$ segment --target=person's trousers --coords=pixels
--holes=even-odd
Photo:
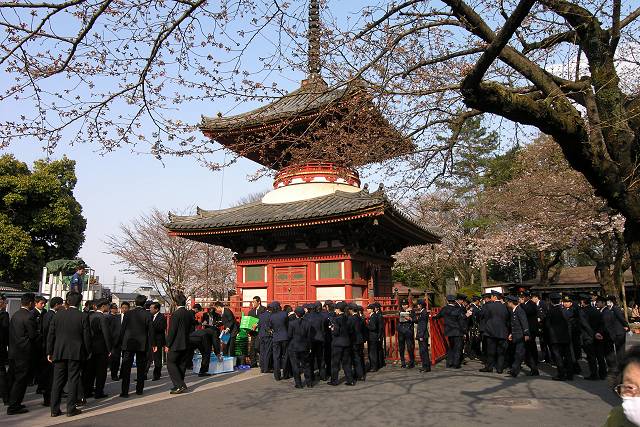
[[[129,394],[131,370],[134,357],[135,355],[137,369],[136,378],[136,393],[141,394],[144,389],[144,383],[147,352],[145,351],[132,351],[122,350],[122,362],[121,375],[122,383],[121,394]]]
[[[368,351],[369,367],[370,371],[377,371],[380,367],[379,356],[378,343],[377,339],[375,340],[369,340],[367,346]]]
[[[309,351],[289,351],[289,358],[291,362],[292,372],[296,386],[302,386],[301,373],[304,372],[305,381],[305,385],[312,384],[313,380],[309,360]]]
[[[398,335],[399,353],[402,366],[405,366],[405,347],[408,352],[410,366],[415,366],[415,345],[413,329],[413,323],[410,330],[409,327],[401,326],[398,327]]]
[[[162,359],[163,351],[162,347],[157,347],[155,352],[152,353],[152,358],[154,366],[153,375],[153,379],[156,380],[160,378],[161,377],[162,367]]]
[[[538,361],[538,351],[535,336],[531,336],[529,340],[524,342],[525,352],[525,360],[528,367],[533,371],[537,371]]]
[[[600,379],[605,379],[608,373],[608,369],[606,361],[606,340],[594,340],[594,351],[596,360],[598,367],[597,373]]]
[[[431,368],[431,362],[430,358],[429,349],[428,337],[426,337],[421,340],[418,340],[419,352],[421,360],[421,364],[423,368]]]
[[[357,380],[361,380],[365,378],[364,357],[364,344],[352,344],[352,355],[353,371],[355,375],[354,378]]]
[[[8,386],[8,379],[7,375],[6,368],[7,361],[3,359],[0,359],[0,397],[5,405],[8,405],[8,397],[9,393]]]
[[[486,367],[490,369],[496,369],[499,373],[503,371],[504,367],[505,358],[505,354],[507,347],[507,340],[488,336],[486,339],[487,345],[487,360]]]
[[[272,346],[274,377],[276,380],[280,380],[282,377],[282,368],[285,361],[285,356],[287,352],[287,341],[274,341]]]
[[[323,347],[324,359],[325,371],[327,375],[330,375],[331,369],[332,347],[332,336],[330,335],[325,335],[324,340],[324,349]]]
[[[20,409],[28,385],[32,376],[32,360],[28,359],[9,359],[8,388],[8,409],[12,410],[16,410]]]
[[[266,373],[272,370],[273,365],[272,348],[272,336],[265,336],[260,338],[260,350],[259,354],[260,362],[260,373]]]
[[[593,342],[589,342],[585,341],[582,346],[585,354],[586,359],[589,369],[589,377],[599,377],[595,348],[595,344]]]
[[[78,400],[78,392],[81,370],[81,362],[73,360],[61,360],[53,362],[53,380],[51,402],[51,412],[54,413],[60,411],[61,396],[66,383],[67,386],[67,414],[76,408],[76,404]]]
[[[550,346],[551,353],[554,360],[556,364],[559,377],[564,378],[573,378],[573,361],[572,361],[570,345],[569,343],[551,343]]]
[[[121,361],[121,350],[118,348],[113,348],[110,358],[110,368],[111,376],[112,380],[117,381],[119,378],[119,372]]]
[[[172,350],[168,351],[167,360],[167,370],[170,378],[175,388],[179,388],[186,387],[184,380],[187,367],[187,361],[191,352],[189,349],[176,351]]]
[[[626,334],[622,334],[611,338],[610,340],[606,340],[606,360],[610,370],[611,370],[617,373],[624,357],[626,341]]]
[[[260,339],[257,335],[253,334],[249,336],[249,346],[250,366],[253,368],[257,367],[259,362],[260,346]]]
[[[525,358],[526,352],[525,346],[525,342],[523,338],[513,338],[513,347],[514,351],[513,356],[513,360],[511,366],[511,371],[512,375],[516,375],[520,373],[522,363]]]
[[[351,354],[351,347],[345,347],[333,346],[332,349],[331,376],[331,381],[337,384],[338,380],[340,367],[341,365],[348,383],[353,383],[353,378]]]
[[[81,381],[84,392],[84,398],[94,395],[94,387],[96,375],[96,368],[94,360],[94,356],[92,354],[91,358],[81,363],[82,369]]]
[[[463,336],[447,336],[448,346],[446,360],[446,366],[455,368],[460,367],[461,361],[461,351],[463,344]]]
[[[93,353],[90,362],[93,366],[93,378],[95,386],[94,392],[96,396],[100,395],[104,395],[104,386],[105,386],[108,368],[108,353]]]
[[[211,337],[207,335],[204,335],[198,347],[202,357],[200,370],[199,374],[208,373],[209,369],[210,362],[212,350],[212,346]]]
[[[320,380],[326,380],[327,374],[325,367],[324,358],[324,342],[322,341],[312,340],[311,347],[311,358],[310,362],[311,368],[313,374],[317,368]]]

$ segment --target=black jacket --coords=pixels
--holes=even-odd
[[[189,349],[189,336],[192,330],[195,320],[191,313],[183,307],[179,307],[172,315],[169,324],[169,328],[166,340],[166,346],[172,351],[181,351]]]
[[[349,315],[348,318],[349,329],[352,334],[351,341],[353,345],[357,345],[364,344],[365,339],[362,333],[362,325],[363,319],[358,315]],[[413,327],[413,322],[411,322],[411,327]]]
[[[91,316],[90,325],[92,338],[91,339],[92,344],[91,348],[92,353],[97,354],[107,354],[112,352],[113,347],[108,314],[98,312]]]
[[[416,313],[416,317],[417,329],[416,337],[419,341],[422,337],[426,341],[429,336],[429,331],[428,327],[429,321],[429,312],[426,308]]]
[[[8,311],[7,313],[6,310],[0,311],[0,363],[4,363],[8,358],[9,332],[10,321]]]
[[[109,314],[109,325],[111,333],[112,342],[114,346],[114,349],[118,350],[120,349],[118,341],[120,336],[120,331],[122,319],[122,315],[123,314],[119,313],[115,315]]]
[[[224,327],[229,329],[230,336],[233,336],[237,334],[239,330],[239,326],[232,311],[229,308],[225,307],[221,316],[221,321]]]
[[[152,319],[153,339],[152,344],[153,346],[162,347],[166,345],[166,327],[167,325],[165,316],[162,313],[158,312],[155,317],[155,320]]]
[[[562,305],[558,304],[559,305],[550,305],[547,310],[544,321],[545,328],[547,329],[548,341],[551,344],[570,344],[570,334],[568,321],[563,313]]]
[[[272,332],[273,342],[280,342],[288,340],[288,313],[284,311],[279,311],[271,314],[269,318],[268,327]]]
[[[293,318],[288,323],[288,334],[289,340],[288,349],[289,351],[300,352],[308,351],[310,349],[311,335],[311,328],[309,322],[303,318]]]
[[[369,332],[368,340],[370,343],[379,341],[383,335],[383,320],[382,315],[378,312],[373,312],[370,316],[367,323],[367,327]]]
[[[68,309],[58,311],[54,317],[50,325],[47,340],[47,354],[52,356],[54,361],[69,360],[79,361],[86,360],[89,356],[91,348],[91,339],[90,326],[88,322],[88,317],[74,307],[69,307]]]
[[[30,311],[24,308],[20,308],[11,318],[9,328],[9,348],[8,353],[9,359],[20,360],[28,360],[33,358],[33,354],[36,349],[38,335],[36,319]]]
[[[484,332],[485,336],[500,339],[507,339],[509,332],[509,325],[511,314],[507,308],[502,302],[492,301],[487,303],[483,306],[482,313],[483,319],[485,323],[485,327]]]
[[[539,335],[538,314],[538,308],[534,302],[529,300],[525,303],[520,305],[526,313],[527,321],[529,326],[530,336],[532,337],[536,337]]]
[[[621,309],[616,304],[612,308],[604,307],[602,311],[602,316],[604,325],[604,329],[606,334],[608,338],[612,340],[616,337],[624,335],[626,331],[624,328],[628,326]]]
[[[332,334],[332,346],[337,347],[350,347],[352,343],[351,342],[351,338],[353,334],[350,327],[348,320],[345,314],[336,315],[334,318],[330,319],[330,326]]]
[[[307,319],[310,324],[312,331],[312,341],[324,342],[327,328],[328,328],[328,319],[319,312],[309,312]]]
[[[435,320],[444,319],[444,334],[448,337],[453,337],[464,336],[466,328],[463,327],[463,322],[466,322],[465,310],[456,304],[446,304],[434,318]]]
[[[595,343],[595,334],[598,333],[604,336],[604,326],[602,318],[602,313],[596,308],[590,305],[580,308],[579,316],[582,343],[589,345]]]
[[[269,320],[272,313],[266,310],[260,314],[258,324],[258,337],[262,338],[271,337],[272,332],[269,326]]]
[[[120,348],[124,351],[130,351],[149,352],[151,348],[153,329],[151,325],[151,319],[148,312],[141,307],[137,307],[126,312],[123,318],[118,341],[120,344]]]
[[[511,313],[511,318],[510,322],[512,339],[515,340],[523,339],[526,336],[531,336],[530,332],[529,327],[527,316],[525,311],[521,304],[518,304]]]

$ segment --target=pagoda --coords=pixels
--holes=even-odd
[[[321,300],[370,300],[379,296],[391,296],[393,254],[408,246],[437,243],[441,240],[436,233],[415,223],[390,203],[381,187],[373,192],[362,186],[355,167],[392,158],[410,152],[414,144],[385,119],[363,83],[355,79],[330,88],[320,76],[319,7],[317,0],[310,0],[309,29],[308,75],[299,88],[269,104],[249,112],[229,117],[203,117],[200,128],[205,135],[228,149],[265,167],[276,170],[273,188],[258,201],[222,210],[198,210],[193,216],[171,216],[166,226],[171,235],[226,247],[234,251],[237,271],[237,294],[245,306],[256,295],[264,301],[278,300],[282,303]]]

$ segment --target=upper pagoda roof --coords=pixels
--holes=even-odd
[[[166,226],[170,234],[190,238],[208,235],[228,235],[240,233],[310,226],[353,220],[369,217],[384,218],[385,222],[402,231],[408,245],[436,243],[440,241],[440,237],[434,231],[419,225],[395,208],[381,191],[370,193],[363,191],[353,193],[338,191],[331,194],[310,199],[278,204],[266,204],[258,201],[227,209],[209,211],[198,208],[195,216],[180,216],[170,215],[170,221]]]
[[[313,75],[296,90],[252,111],[228,117],[202,117],[200,128],[204,134],[241,156],[246,157],[264,166],[275,169],[311,160],[331,162],[350,167],[377,162],[411,152],[414,147],[410,138],[406,138],[383,116],[363,82],[358,80],[353,80],[342,85],[330,88],[319,75]]]

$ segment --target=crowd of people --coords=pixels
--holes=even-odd
[[[523,362],[529,367],[528,376],[539,376],[538,364],[546,361],[556,366],[557,370],[554,380],[571,380],[580,373],[586,380],[604,380],[610,372],[616,372],[624,354],[626,338],[629,326],[614,296],[600,296],[596,294],[562,295],[555,293],[549,294],[549,302],[542,300],[539,295],[528,292],[505,296],[496,290],[488,293],[468,299],[465,295],[447,295],[448,303],[435,317],[444,319],[444,332],[449,343],[446,360],[447,368],[459,369],[465,355],[485,362],[481,372],[496,372],[500,374],[506,369],[508,375],[515,377],[519,375]],[[584,354],[589,371],[583,372],[579,363]]]
[[[138,294],[132,308],[127,301],[118,306],[105,299],[85,302],[81,310],[81,293],[71,290],[64,301],[59,296],[49,300],[29,292],[22,296],[20,309],[9,319],[5,298],[0,295],[0,393],[9,415],[29,412],[22,402],[28,385],[35,384],[53,418],[61,415],[61,399],[66,396],[66,414],[71,417],[80,413],[88,398],[101,399],[107,397],[104,387],[109,369],[113,381],[121,381],[120,398],[129,398],[132,366],[136,365],[135,394],[142,395],[150,372],[152,382],[160,379],[164,362],[173,385],[170,394],[186,393],[185,373],[193,364],[194,353],[197,349],[202,357],[198,376],[209,376],[210,359],[240,354],[233,347],[241,328],[233,312],[221,302],[216,302],[207,313],[197,304],[189,309],[185,295],[178,294],[168,328],[160,304]],[[524,362],[529,368],[528,376],[539,376],[538,364],[546,361],[558,367],[554,380],[570,380],[582,371],[579,362],[584,353],[589,370],[583,373],[584,379],[601,380],[620,365],[629,327],[614,297],[583,294],[574,297],[552,293],[548,303],[535,294],[504,295],[493,292],[468,299],[465,295],[447,296],[447,304],[434,316],[435,320],[443,319],[447,344],[446,367],[458,370],[466,357],[484,361],[482,372],[498,372],[517,377]],[[320,380],[337,387],[341,370],[347,386],[352,386],[385,365],[385,326],[381,305],[375,302],[365,308],[353,303],[325,301],[294,307],[274,301],[265,307],[256,295],[247,315],[256,319],[249,331],[248,363],[266,373],[272,373],[276,381],[292,379],[296,388],[313,387]],[[430,372],[429,331],[430,313],[424,300],[412,301],[402,300],[396,322],[389,333],[396,334],[401,367],[410,369],[416,367],[415,344],[417,340],[422,372]]]

